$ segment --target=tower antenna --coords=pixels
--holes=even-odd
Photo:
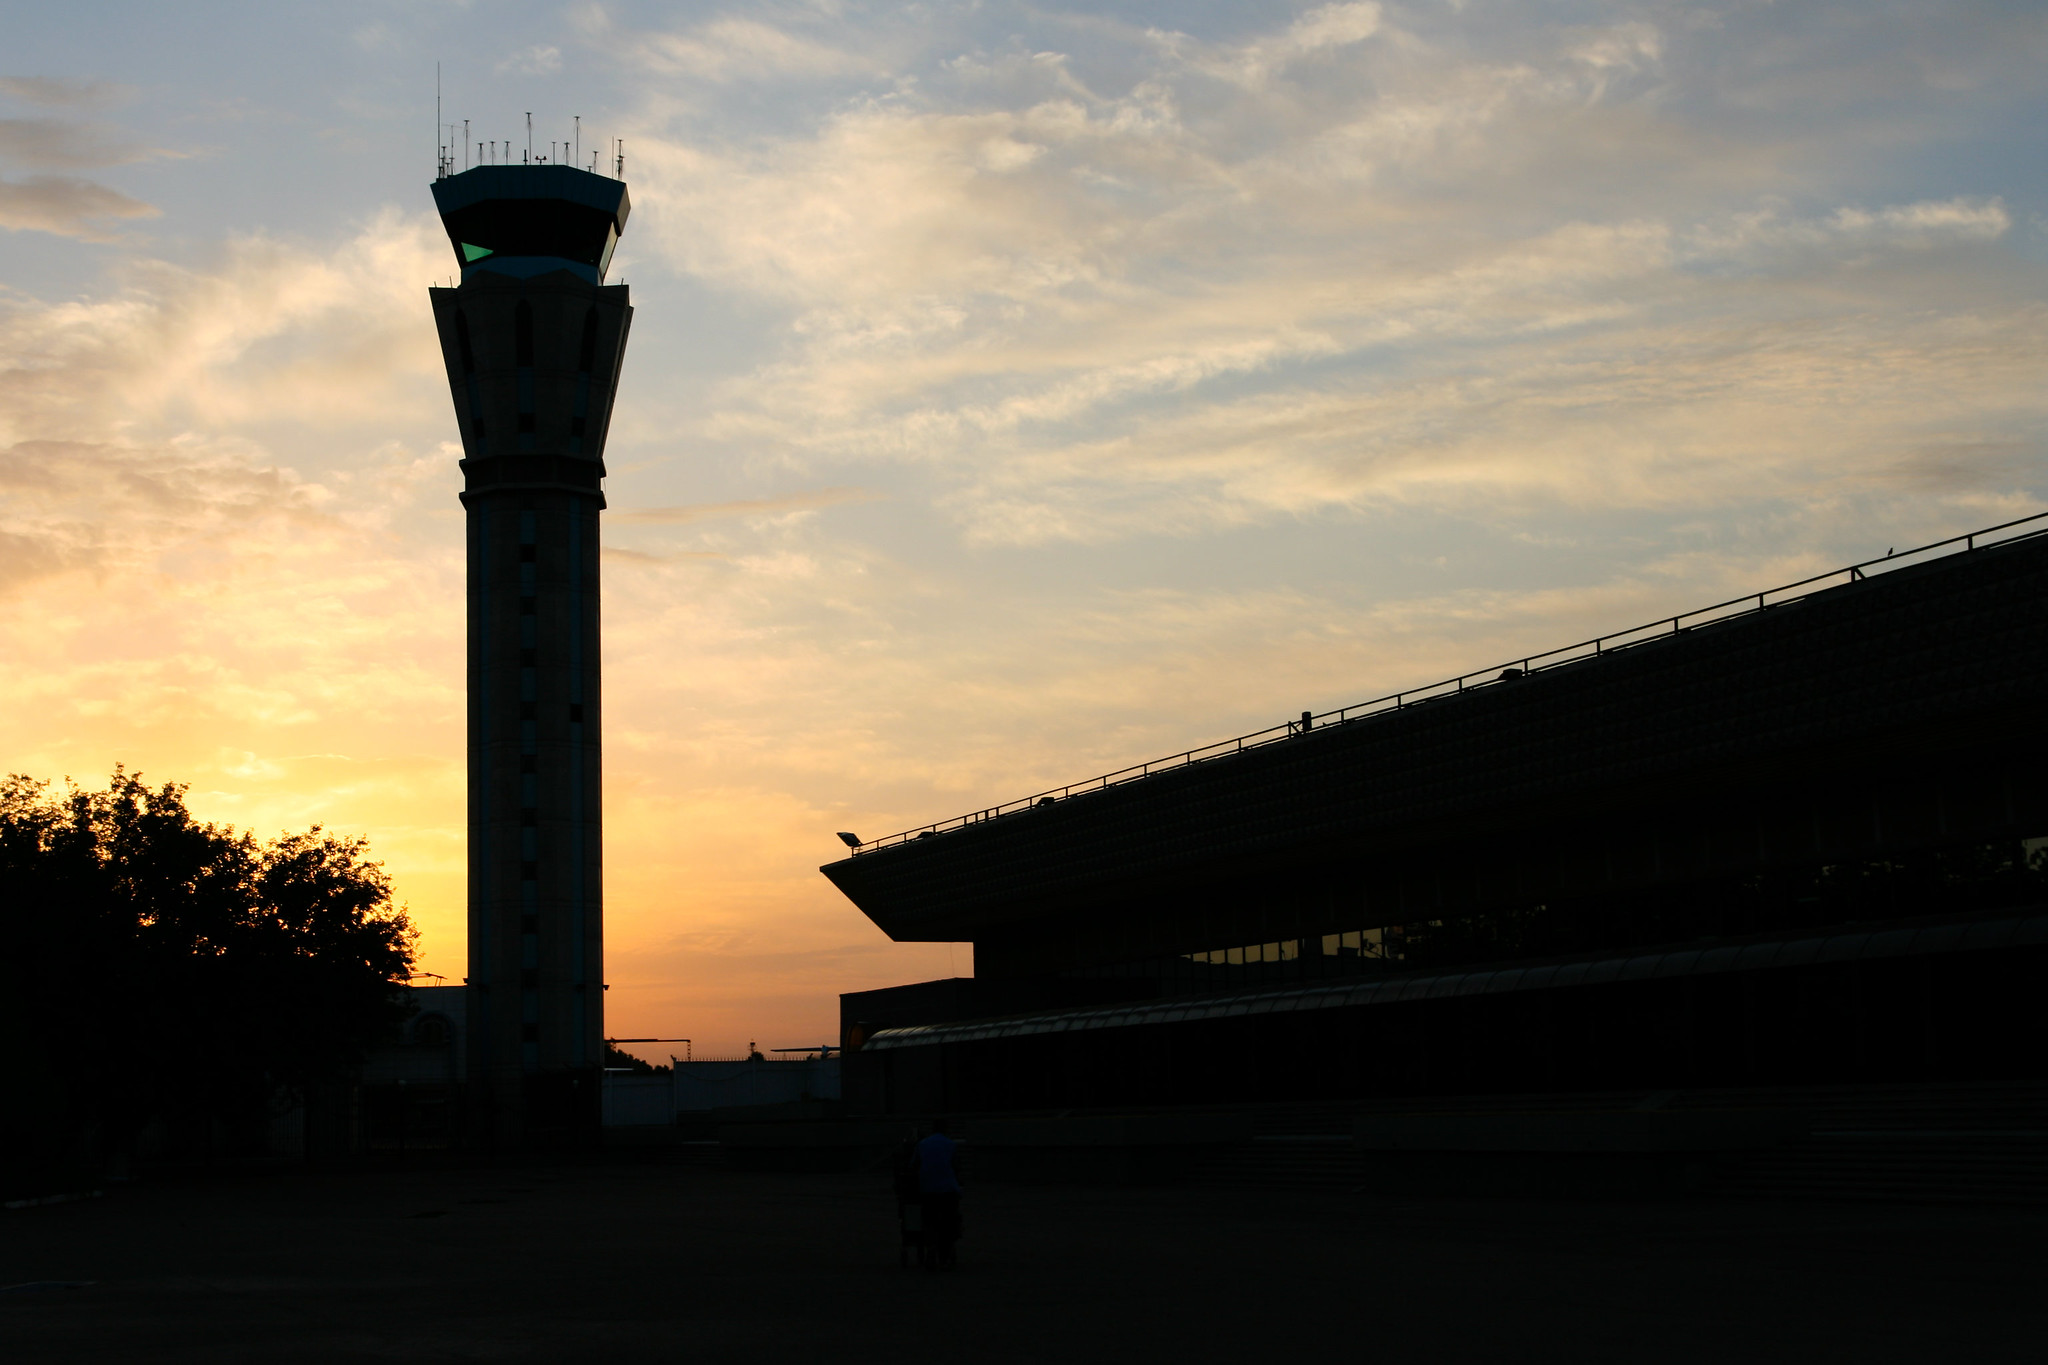
[[[469,167],[469,145],[470,121],[466,119],[463,121],[464,133],[464,146],[465,150],[464,165],[465,172]]]
[[[444,176],[447,171],[447,158],[442,141],[443,132],[442,115],[441,63],[436,62],[436,106],[437,128],[436,136],[437,150],[437,176]]]
[[[575,129],[574,136],[574,160],[572,164],[580,166],[581,162],[580,151],[580,116],[574,116],[574,125]]]
[[[532,158],[532,134],[531,111],[526,111],[527,137],[526,163],[530,163]]]

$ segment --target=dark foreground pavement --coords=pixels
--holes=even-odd
[[[2042,1292],[2047,1213],[2028,1211],[1711,1202],[1602,1204],[1388,1201],[1338,1192],[983,1188],[969,1193],[959,1271],[937,1275],[898,1270],[891,1198],[876,1177],[747,1175],[658,1166],[589,1165],[256,1178],[199,1185],[128,1187],[99,1200],[0,1214],[0,1285],[89,1280],[81,1286],[0,1292],[0,1359],[12,1365],[62,1361],[1011,1362],[1487,1361],[1491,1362],[2038,1361],[2048,1357],[2048,1295]]]

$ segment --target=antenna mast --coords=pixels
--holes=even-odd
[[[574,158],[571,163],[580,167],[581,162],[580,153],[580,116],[574,116],[574,125],[575,129],[574,138]]]
[[[532,134],[531,111],[526,111],[527,137],[527,146],[524,164],[530,164],[532,157]]]
[[[437,178],[446,176],[448,168],[448,160],[443,142],[441,71],[441,65],[437,60],[436,67],[436,105],[437,127],[436,137],[437,149]]]

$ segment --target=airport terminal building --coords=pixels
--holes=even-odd
[[[2048,948],[2048,519],[2031,519],[1215,746],[869,843],[821,871],[896,941],[972,941],[976,975],[842,996],[848,1110],[872,1114],[987,1113],[1714,1087],[2037,1080],[2043,1072],[2042,976]]]

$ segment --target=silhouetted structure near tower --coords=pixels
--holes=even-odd
[[[630,206],[623,181],[560,165],[504,165],[442,175],[432,190],[462,271],[459,286],[430,290],[464,451],[468,606],[469,1075],[476,1090],[468,1112],[482,1139],[504,1145],[575,1141],[596,1135],[602,1047],[602,871],[598,514],[604,507],[602,456],[632,312],[626,287],[602,282]]]

